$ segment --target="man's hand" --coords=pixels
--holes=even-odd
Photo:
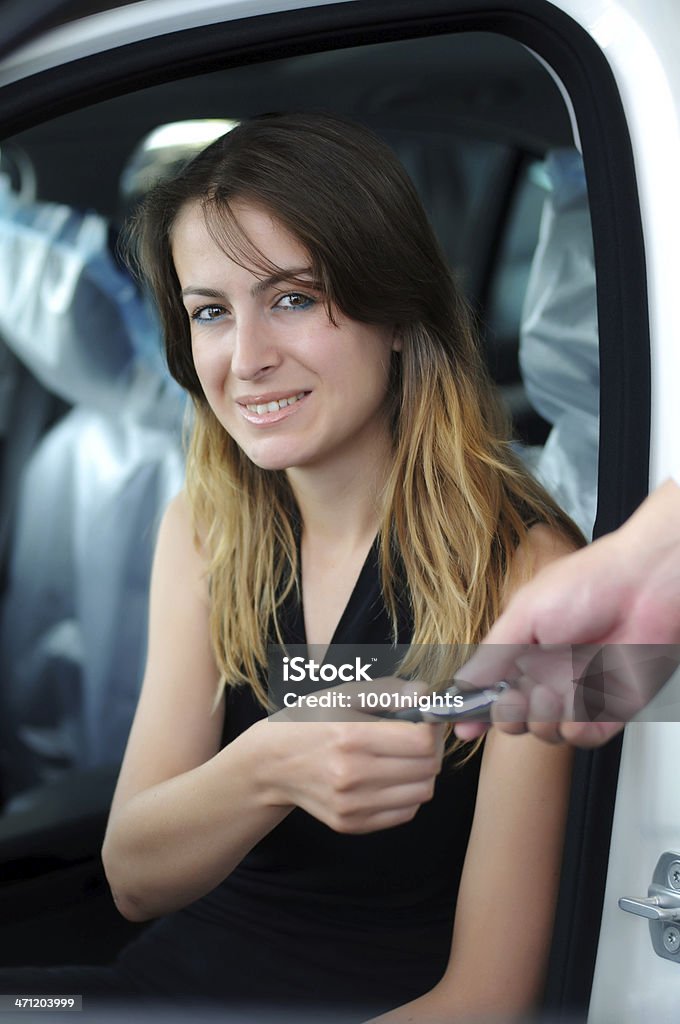
[[[565,739],[579,746],[597,746],[607,741],[653,698],[680,662],[680,487],[671,480],[653,493],[622,528],[585,548],[554,562],[518,591],[470,661],[458,675],[473,687],[483,688],[506,678],[515,688],[502,696],[494,707],[492,717],[500,729],[509,733],[530,731],[542,739],[554,742]],[[476,723],[457,724],[455,733],[464,740],[480,735],[486,726]]]

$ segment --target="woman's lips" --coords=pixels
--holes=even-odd
[[[248,422],[257,425],[264,425],[275,424],[297,412],[300,406],[304,404],[310,393],[302,391],[277,399],[244,402],[240,400],[236,403],[240,413]]]

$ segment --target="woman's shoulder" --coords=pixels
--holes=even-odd
[[[159,536],[165,534],[168,538],[185,543],[190,542],[198,554],[203,555],[203,547],[202,538],[197,527],[190,500],[185,490],[181,490],[170,501],[164,510],[159,529]]]
[[[552,562],[573,552],[577,546],[573,540],[558,529],[544,522],[537,521],[529,526],[526,533],[513,554],[504,595],[504,603],[508,600],[512,593]]]
[[[162,519],[161,525],[168,529],[191,530],[192,518],[190,504],[185,490],[180,490],[170,501],[165,508]]]
[[[157,555],[168,557],[185,555],[190,557],[192,549],[196,552],[196,545],[194,541],[194,531],[190,506],[185,491],[180,491],[167,505],[161,519],[158,533],[157,550]]]
[[[160,524],[156,549],[156,572],[162,565],[178,578],[199,580],[198,590],[205,594],[205,579],[207,567],[205,552],[196,529],[189,500],[185,492],[181,490],[167,505]]]
[[[530,558],[537,562],[548,562],[571,552],[577,547],[574,541],[557,528],[544,522],[536,521],[528,527],[526,538],[519,546],[517,550],[517,557]]]

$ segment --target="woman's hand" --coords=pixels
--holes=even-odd
[[[397,826],[412,819],[421,805],[432,798],[436,776],[441,768],[444,745],[444,726],[385,720],[356,711],[360,687],[351,683],[318,693],[346,695],[354,699],[345,707],[283,710],[261,724],[271,755],[263,766],[271,804],[279,806],[299,806],[337,832],[359,834]],[[381,679],[371,685],[371,689],[392,692],[405,686],[401,679]]]

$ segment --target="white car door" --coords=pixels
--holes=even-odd
[[[676,1022],[680,1011],[680,927],[669,915],[659,921],[621,912],[618,900],[646,898],[653,879],[664,903],[680,905],[680,793],[675,768],[680,739],[680,678],[677,674],[637,723],[627,726],[623,747],[597,960],[589,1016],[591,1024],[650,1021]],[[558,5],[585,26],[610,63],[619,89],[631,139],[640,201],[646,260],[651,356],[650,453],[650,489],[680,468],[680,407],[677,396],[680,379],[680,313],[676,298],[676,249],[680,202],[674,171],[680,164],[680,74],[671,44],[680,31],[680,8],[670,0],[642,6],[631,0],[587,3],[563,0]],[[640,915],[647,908],[631,905]],[[633,289],[642,283],[630,281]]]

